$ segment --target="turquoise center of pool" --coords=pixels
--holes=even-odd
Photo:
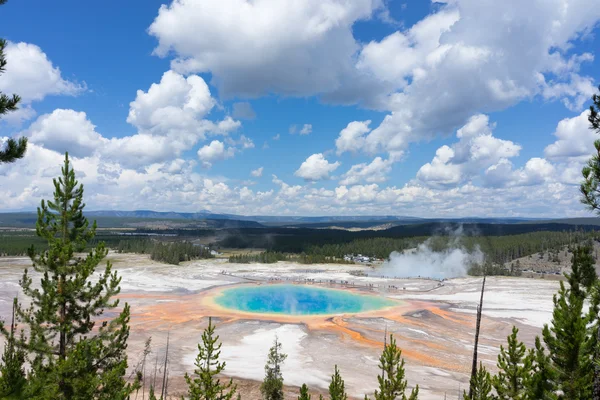
[[[369,295],[361,295],[346,291],[299,285],[288,285],[278,284],[272,285],[240,287],[225,289],[215,300],[218,305],[230,309],[253,313],[265,313],[295,315],[318,315],[352,313],[356,313],[375,310],[396,305],[397,302],[381,297]]]

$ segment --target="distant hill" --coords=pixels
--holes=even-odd
[[[88,211],[85,215],[92,216],[117,217],[175,219],[227,219],[243,221],[252,221],[274,225],[279,224],[310,223],[322,223],[343,221],[344,222],[357,222],[380,221],[384,222],[395,221],[407,222],[412,221],[416,222],[425,220],[416,217],[400,216],[249,216],[229,214],[222,214],[212,213],[205,210],[193,213],[181,212],[160,212],[148,210],[122,211]]]
[[[584,226],[589,225],[600,226],[600,218],[581,218],[547,219],[521,218],[510,217],[504,218],[483,218],[475,217],[453,218],[424,218],[386,215],[382,216],[249,216],[230,214],[221,214],[203,210],[196,212],[160,212],[149,210],[135,210],[131,211],[111,210],[101,210],[99,211],[86,211],[86,216],[97,220],[100,227],[126,227],[167,228],[225,229],[248,228],[281,227],[322,229],[327,228],[348,229],[380,229],[384,227],[395,227],[433,223],[438,224],[493,224],[502,225],[535,224],[554,224]],[[33,212],[18,212],[16,213],[0,213],[0,227],[25,227],[34,228],[37,214]]]
[[[198,216],[197,218],[183,218],[175,213],[164,213],[164,215],[148,214],[152,216],[143,216],[143,212],[122,212],[89,212],[85,214],[91,220],[96,220],[97,224],[99,228],[131,228],[162,229],[227,229],[250,228],[262,228],[265,226],[255,221],[245,221],[230,219],[207,218]],[[0,227],[21,228],[35,228],[37,217],[37,213],[0,213]]]

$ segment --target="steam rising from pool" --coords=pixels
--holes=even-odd
[[[371,275],[399,278],[414,278],[418,277],[435,279],[439,280],[466,276],[468,270],[471,265],[484,263],[484,254],[477,245],[472,252],[468,252],[465,248],[460,245],[460,239],[463,234],[462,229],[460,228],[455,231],[450,233],[450,240],[446,249],[439,251],[434,251],[431,247],[431,238],[420,244],[417,248],[400,253],[395,251],[391,253],[388,260]]]
[[[348,291],[327,289],[323,288],[299,285],[270,285],[268,286],[260,286],[240,287],[225,289],[215,300],[217,304],[223,307],[251,313],[266,313],[294,315],[318,315],[365,312],[392,306],[398,302],[381,297],[356,294]]]

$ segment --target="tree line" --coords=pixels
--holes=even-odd
[[[170,264],[177,265],[181,262],[202,259],[213,258],[211,251],[208,247],[197,245],[187,241],[164,242],[150,239],[138,239],[136,240],[121,240],[116,247],[117,252],[122,253],[134,253],[149,254],[151,259],[156,261],[163,262]]]

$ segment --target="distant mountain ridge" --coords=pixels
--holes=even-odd
[[[150,210],[97,210],[84,213],[91,218],[98,219],[98,223],[104,226],[120,222],[132,227],[136,220],[145,221],[150,224],[154,221],[168,221],[172,224],[191,224],[202,225],[206,228],[224,228],[274,226],[305,228],[327,228],[335,226],[346,228],[367,228],[387,224],[392,226],[429,223],[499,224],[548,223],[559,223],[573,225],[600,225],[600,218],[593,217],[587,218],[528,218],[512,217],[496,218],[486,217],[438,218],[422,218],[416,217],[387,215],[379,216],[373,215],[367,216],[254,216],[215,213],[207,210],[195,212],[178,212],[174,211],[162,212]],[[18,222],[17,226],[35,224],[36,212],[18,212],[16,213],[0,213],[0,226],[15,226],[13,222]]]
[[[424,221],[426,220],[417,217],[401,216],[249,216],[230,214],[219,214],[204,210],[192,213],[186,212],[160,212],[148,210],[121,211],[119,210],[101,210],[99,211],[89,211],[85,214],[89,216],[140,218],[173,219],[228,219],[244,221],[266,222],[311,223],[346,221]]]

